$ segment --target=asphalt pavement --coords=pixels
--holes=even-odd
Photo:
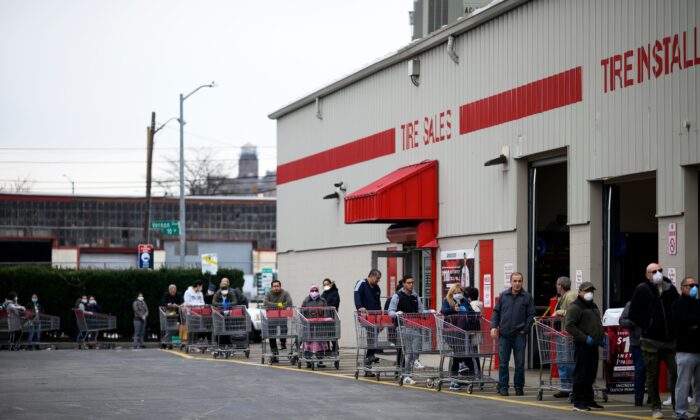
[[[558,406],[530,399],[503,398],[491,391],[476,392],[472,395],[447,391],[437,392],[422,385],[400,387],[393,381],[354,380],[354,359],[344,358],[340,371],[329,369],[315,372],[286,365],[262,365],[254,353],[249,360],[240,355],[230,359],[214,359],[208,354],[187,355],[179,351],[145,350],[49,350],[35,352],[0,352],[0,418],[24,419],[111,418],[160,418],[183,419],[216,418],[256,419],[265,418],[314,419],[336,418],[429,419],[535,418],[540,419],[623,417],[648,416],[647,412],[574,413],[566,403]]]

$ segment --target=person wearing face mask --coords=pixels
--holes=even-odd
[[[552,316],[557,317],[565,317],[568,309],[578,296],[577,290],[571,290],[571,281],[569,277],[561,276],[556,280],[556,290],[559,298]],[[556,398],[568,398],[570,394],[570,390],[572,385],[573,367],[570,363],[558,363],[557,368],[562,389],[552,395]],[[557,355],[566,355],[565,351],[557,351]],[[557,325],[557,328],[561,328],[561,325]]]
[[[700,300],[698,300],[698,281],[692,277],[685,277],[681,283],[681,297],[673,303],[672,310],[677,339],[676,348],[676,358],[678,374],[675,391],[676,401],[675,415],[677,419],[686,419],[690,417],[688,411],[688,401],[691,394],[691,383],[694,383],[696,411],[696,417],[700,410]]]
[[[132,304],[132,308],[134,313],[134,324],[133,347],[134,349],[141,348],[145,348],[144,339],[147,318],[149,314],[148,308],[142,293],[138,292],[135,300]]]
[[[335,283],[329,278],[325,278],[323,281],[323,291],[321,296],[326,302],[330,306],[334,307],[338,312],[340,301],[339,292],[337,287]],[[338,350],[338,345],[337,341],[335,341],[330,343],[332,352],[337,354]]]
[[[473,310],[460,284],[455,284],[450,287],[442,304],[440,313],[446,316],[445,320],[464,330],[473,329],[474,320],[478,326],[479,313]],[[470,376],[477,372],[478,366],[478,361],[473,358],[463,357],[453,357],[450,366],[450,376],[454,378],[461,376]],[[464,354],[467,350],[464,343],[460,340],[451,344],[448,340],[454,340],[455,336],[447,335],[446,338],[450,346],[456,346],[458,353]],[[450,385],[450,391],[458,391],[462,389],[461,385],[457,381],[453,381]]]
[[[89,312],[94,313],[102,313],[102,308],[97,303],[96,299],[92,294],[89,298],[88,303],[86,310]]]
[[[666,364],[671,382],[670,386],[672,403],[675,407],[676,400],[674,391],[677,377],[677,368],[675,358],[676,337],[672,311],[672,305],[679,298],[679,294],[675,286],[663,274],[663,269],[657,262],[647,265],[646,274],[646,281],[637,286],[630,301],[629,319],[642,328],[640,344],[642,351],[642,357],[646,370],[646,382],[649,399],[651,403],[652,417],[658,419],[663,418],[661,402],[659,391],[659,375],[660,365],[662,361]]]
[[[230,280],[227,278],[222,278],[219,289],[213,296],[212,304],[215,306],[230,307],[230,306],[243,305],[242,297],[239,294],[237,289],[230,287]]]
[[[195,283],[186,290],[184,294],[184,306],[202,306],[205,304],[204,297],[202,291],[204,284],[203,280],[198,279]]]
[[[328,343],[319,341],[312,341],[308,342],[304,342],[303,347],[304,355],[307,360],[311,360],[314,355],[316,359],[323,359],[322,353],[328,350]],[[309,294],[304,299],[301,306],[302,308],[315,307],[327,307],[328,305],[326,301],[321,296],[317,285],[313,284],[310,288]],[[317,367],[326,367],[322,360],[317,363]],[[312,363],[307,361],[307,368],[312,368]]]
[[[28,321],[30,329],[28,333],[26,349],[29,350],[40,350],[40,345],[39,347],[41,332],[41,327],[40,314],[44,312],[43,306],[39,302],[38,296],[36,293],[32,295],[31,300],[26,306],[27,310],[33,314],[32,319]]]
[[[600,311],[593,301],[595,288],[592,282],[583,282],[579,288],[578,297],[568,308],[565,319],[566,331],[573,337],[574,345],[574,357],[575,363],[573,379],[573,411],[603,410],[603,407],[594,401],[594,392],[593,387],[598,369],[599,353],[598,346],[605,347],[607,340],[602,324]]]
[[[88,299],[87,295],[83,295],[76,301],[75,306],[75,308],[85,312],[87,312],[88,300]]]
[[[12,291],[9,292],[3,305],[5,309],[8,313],[12,313],[15,317],[20,317],[24,314],[25,308],[24,306],[18,304],[18,298],[16,292]],[[21,336],[21,330],[18,335],[14,332],[10,333],[9,341],[10,343],[10,349],[17,349],[18,347]]]

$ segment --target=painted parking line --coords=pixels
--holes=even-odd
[[[231,359],[217,359],[193,356],[172,350],[160,350],[160,351],[191,360],[198,360],[214,362],[221,362],[285,370],[295,372],[321,375],[331,377],[355,380],[354,377],[345,373],[334,373],[323,371],[314,371],[290,366],[286,366],[262,364],[250,361]],[[461,392],[442,390],[441,393],[467,398],[475,398],[494,401],[504,403],[515,404],[571,412],[571,406],[563,403],[560,405],[546,403],[512,399],[499,396],[495,396],[475,394],[468,394]],[[628,412],[591,411],[586,413],[610,417],[633,419],[648,419],[650,415],[631,415],[645,413],[640,411],[631,411],[630,414],[623,414]],[[364,378],[360,377],[356,381],[399,387],[398,381],[378,381],[373,378]],[[409,385],[404,385],[401,387],[428,392],[439,392],[422,386]]]

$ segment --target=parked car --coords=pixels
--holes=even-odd
[[[251,320],[252,327],[250,337],[251,342],[255,342],[256,343],[261,342],[262,338],[261,333],[261,328],[262,316],[261,312],[264,310],[262,307],[258,308],[258,304],[254,302],[250,302],[247,310]]]

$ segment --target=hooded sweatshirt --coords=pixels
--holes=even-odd
[[[201,291],[197,292],[194,290],[193,286],[189,286],[184,295],[184,302],[186,306],[202,306],[205,304],[203,295]]]

